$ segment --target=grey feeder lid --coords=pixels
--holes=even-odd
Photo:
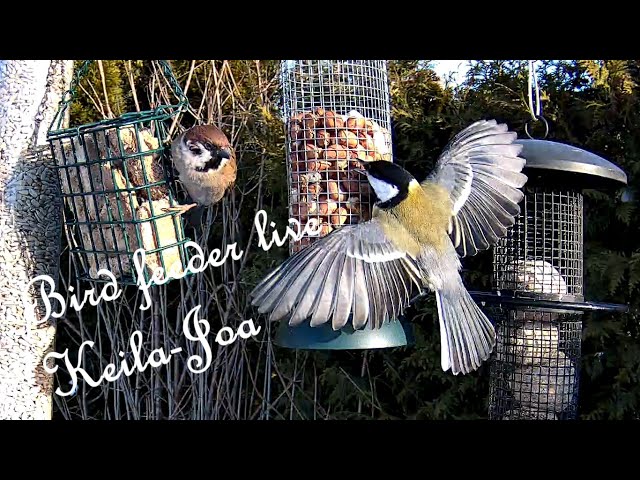
[[[342,330],[334,331],[330,324],[312,327],[307,323],[294,327],[290,327],[287,322],[280,322],[274,340],[274,344],[287,348],[313,350],[351,350],[389,348],[411,345],[415,343],[413,328],[406,320],[402,319],[384,323],[381,328],[375,330],[367,327],[360,330],[353,330],[350,322]]]
[[[529,139],[519,139],[514,142],[523,145],[520,156],[526,159],[525,174],[533,177],[534,170],[555,170],[559,180],[564,181],[568,175],[574,177],[578,185],[584,188],[617,188],[627,184],[627,176],[623,170],[611,162],[595,154],[571,145],[547,140]],[[548,173],[545,178],[549,177]]]

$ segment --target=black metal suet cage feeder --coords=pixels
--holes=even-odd
[[[612,163],[594,154],[570,145],[545,140],[523,139],[516,142],[524,146],[520,155],[527,161],[524,172],[528,177],[520,212],[514,225],[493,249],[492,293],[474,292],[472,294],[496,325],[498,339],[490,363],[489,419],[520,419],[565,420],[577,418],[583,313],[591,311],[624,311],[627,306],[587,302],[584,297],[583,246],[583,189],[590,188],[607,190],[627,184],[626,174]]]
[[[313,223],[321,231],[318,236],[304,235],[299,241],[290,241],[290,253],[296,252],[343,225],[357,223],[370,218],[372,205],[370,188],[367,180],[352,170],[360,166],[360,161],[383,160],[392,161],[390,102],[387,63],[382,60],[287,60],[281,62],[281,80],[283,91],[283,109],[286,132],[287,171],[289,192],[289,216],[302,224]],[[313,327],[307,324],[291,327],[285,321],[281,322],[274,343],[288,348],[341,350],[346,349],[366,349],[402,346],[413,343],[413,333],[410,326],[401,318],[392,320],[375,329],[368,325],[360,330],[354,330],[350,321],[342,330],[334,331],[329,324]]]
[[[85,61],[76,72],[69,89],[65,94],[48,133],[48,141],[55,159],[60,183],[60,194],[64,201],[64,223],[78,279],[103,282],[109,279],[98,272],[102,269],[109,270],[120,284],[136,284],[141,280],[134,267],[134,252],[141,248],[145,253],[145,260],[142,270],[145,284],[154,278],[164,283],[174,276],[183,276],[188,264],[188,256],[184,244],[190,239],[184,236],[184,223],[181,215],[171,208],[178,206],[176,184],[171,164],[167,160],[168,125],[187,106],[188,102],[167,61],[159,61],[160,70],[178,100],[176,104],[157,106],[151,110],[127,113],[115,118],[68,128],[62,128],[76,94],[93,61]]]

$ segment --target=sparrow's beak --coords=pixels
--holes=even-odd
[[[231,153],[229,149],[228,148],[218,149],[218,156],[219,158],[230,159]]]

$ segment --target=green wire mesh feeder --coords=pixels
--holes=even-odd
[[[188,102],[167,61],[160,61],[161,71],[168,81],[178,101],[175,105],[160,105],[152,110],[128,113],[115,118],[69,128],[61,128],[81,81],[88,71],[92,61],[85,61],[77,71],[69,89],[65,94],[47,135],[59,175],[61,196],[64,202],[64,223],[75,265],[77,279],[94,281],[110,281],[107,275],[98,271],[102,269],[109,270],[120,284],[138,284],[142,278],[147,283],[164,283],[172,277],[183,277],[189,260],[184,244],[190,240],[184,236],[184,223],[179,211],[173,209],[178,206],[175,178],[170,164],[166,160],[168,133],[167,125],[184,109]],[[144,251],[144,259],[139,258],[140,269],[135,269],[134,254],[139,248]]]

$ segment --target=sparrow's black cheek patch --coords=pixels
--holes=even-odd
[[[196,168],[196,171],[201,172],[206,172],[210,170],[214,170],[218,168],[219,167],[222,160],[222,158],[220,157],[214,157],[216,158],[212,158],[206,162],[205,162],[203,166],[201,167]]]

